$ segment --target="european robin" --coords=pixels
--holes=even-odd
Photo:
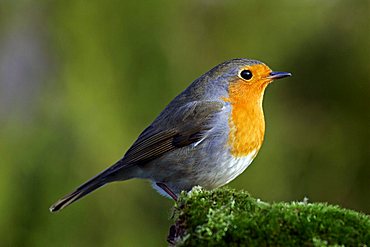
[[[213,189],[227,184],[240,174],[249,166],[261,147],[264,138],[265,124],[262,103],[265,89],[273,80],[291,76],[288,72],[273,72],[270,68],[260,61],[248,59],[234,59],[218,65],[197,79],[181,93],[171,101],[168,105],[150,125],[142,132],[134,143],[120,160],[110,167],[80,186],[73,192],[65,196],[49,208],[53,212],[58,211],[102,186],[110,182],[127,180],[133,178],[142,178],[152,180],[154,188],[164,195],[171,197],[176,200],[181,191],[190,191],[192,187],[198,185],[206,189]]]

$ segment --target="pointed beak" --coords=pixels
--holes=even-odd
[[[269,79],[276,80],[274,79],[279,79],[292,76],[292,74],[288,72],[271,72],[267,78]]]

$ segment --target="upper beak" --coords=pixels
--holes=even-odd
[[[292,74],[288,72],[271,72],[267,78],[270,79],[279,79],[287,77],[292,76]]]

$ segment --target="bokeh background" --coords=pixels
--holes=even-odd
[[[169,101],[197,77],[222,61],[237,57],[255,58],[264,61],[273,69],[292,72],[294,76],[272,84],[266,92],[264,104],[267,126],[265,144],[251,167],[228,186],[246,190],[265,201],[282,201],[301,200],[307,196],[311,202],[327,202],[370,214],[370,2],[366,0],[243,1],[239,0],[135,1],[85,1],[81,0],[9,1],[2,0],[0,4],[0,237],[2,246],[165,246],[170,221],[172,202],[153,191],[147,181],[135,180],[108,185],[58,214],[49,214],[48,207],[57,199],[120,158],[142,130],[146,127]]]

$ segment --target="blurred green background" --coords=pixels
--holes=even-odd
[[[272,84],[266,92],[264,104],[267,127],[265,142],[253,165],[229,185],[234,188],[244,189],[265,201],[280,201],[301,200],[306,196],[311,201],[336,204],[370,214],[370,0],[241,1],[201,0],[173,1],[169,0],[147,1],[84,1],[80,0],[38,1],[0,1],[0,238],[3,246],[165,246],[170,220],[172,202],[160,196],[152,189],[147,181],[133,180],[106,186],[58,214],[49,214],[48,207],[57,199],[120,158],[142,130],[151,122],[170,100],[200,75],[222,61],[238,57],[254,58],[266,62],[272,69],[292,72],[294,76]]]

